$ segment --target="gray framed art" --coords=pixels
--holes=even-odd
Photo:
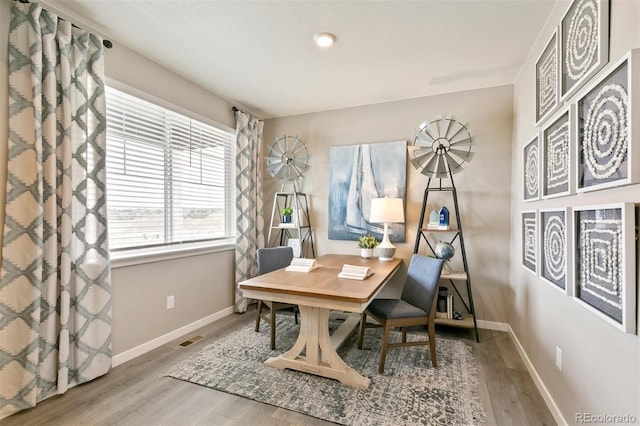
[[[562,20],[560,28],[561,44],[561,66],[560,87],[561,99],[565,99],[573,94],[577,90],[608,62],[609,48],[609,0],[574,0],[569,7]]]
[[[566,195],[571,193],[572,185],[572,172],[571,152],[573,131],[571,125],[571,116],[569,108],[565,108],[562,112],[551,120],[551,124],[542,131],[541,154],[542,163],[541,182],[541,194],[542,198],[548,198]]]
[[[539,141],[539,137],[537,136],[523,147],[523,201],[534,201],[540,199],[540,184],[539,186],[540,168]]]
[[[574,252],[576,257],[575,268],[574,299],[611,324],[627,333],[636,333],[636,327],[635,233],[634,225],[635,215],[633,202],[616,204],[574,208],[575,235]]]
[[[534,274],[537,274],[538,257],[537,240],[538,242],[537,219],[537,213],[534,209],[533,211],[523,211],[521,214],[522,240],[522,264],[525,269]]]
[[[537,61],[535,68],[536,79],[535,81],[536,85],[535,89],[536,95],[536,112],[535,121],[537,126],[555,110],[559,103],[559,62],[558,58],[559,54],[559,43],[558,30],[556,30]]]
[[[568,277],[568,273],[572,258],[571,253],[568,249],[570,238],[571,228],[570,224],[571,220],[567,209],[541,209],[539,215],[540,266],[539,269],[540,277],[554,288],[567,295],[571,282]]]
[[[371,199],[385,197],[406,199],[407,141],[388,142],[330,147],[329,153],[329,193],[328,238],[334,240],[356,240],[361,236],[367,234],[374,235],[378,241],[382,240],[384,229],[383,224],[369,222]],[[389,223],[389,238],[393,242],[405,242],[405,223]]]
[[[577,191],[587,191],[638,182],[638,168],[633,168],[631,163],[638,160],[639,149],[631,144],[632,136],[637,132],[638,118],[632,113],[634,99],[638,99],[638,88],[631,78],[638,63],[638,50],[631,52],[610,67],[610,71],[599,80],[593,83],[577,101],[577,132],[578,136],[577,149],[578,164],[577,169]]]

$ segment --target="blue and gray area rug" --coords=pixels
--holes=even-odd
[[[269,349],[269,327],[265,324],[257,334],[251,324],[214,342],[173,367],[167,374],[171,377],[344,425],[461,425],[484,424],[486,415],[478,397],[478,374],[471,347],[461,341],[441,338],[437,340],[438,367],[432,368],[428,346],[409,347],[392,349],[388,352],[384,375],[377,373],[381,333],[380,329],[367,329],[362,351],[357,349],[357,332],[353,332],[338,351],[345,362],[372,380],[370,388],[363,390],[344,385],[337,381],[295,371],[275,369],[264,365],[265,360],[293,346],[299,329],[291,317],[283,316],[278,319],[277,348],[274,352]],[[399,340],[399,333],[391,337]]]

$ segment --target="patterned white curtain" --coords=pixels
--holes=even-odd
[[[247,113],[237,110],[236,115],[237,122],[236,133],[236,213],[237,217],[236,234],[236,269],[235,312],[245,312],[247,308],[247,300],[241,296],[237,283],[257,275],[256,253],[257,249],[264,247],[264,227],[262,177],[262,166],[260,160],[260,155],[262,151],[262,138],[263,122]]]
[[[48,396],[65,392],[69,386],[88,381],[106,373],[111,368],[111,303],[110,268],[106,229],[105,182],[106,107],[105,103],[102,40],[45,11],[37,4],[22,4],[17,2],[13,4],[9,36],[9,129],[5,224],[0,280],[0,417],[34,405]]]

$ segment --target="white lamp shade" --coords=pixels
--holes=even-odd
[[[404,223],[404,217],[403,200],[400,198],[388,198],[380,198],[372,199],[370,211],[370,223]]]

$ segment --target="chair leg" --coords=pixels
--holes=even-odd
[[[276,346],[275,342],[276,334],[276,312],[273,308],[272,304],[270,311],[270,323],[271,331],[270,329],[271,335],[271,350],[275,350]]]
[[[430,321],[428,328],[429,342],[431,355],[432,365],[433,367],[437,367],[436,347],[435,340],[435,325],[434,321]]]
[[[255,331],[258,332],[260,324],[262,307],[262,300],[258,300],[258,304],[256,312],[256,318]]]
[[[402,334],[402,343],[406,343],[407,331],[407,327],[403,327],[401,328]]]
[[[362,349],[366,320],[366,313],[363,312],[361,315],[360,325],[358,338],[357,347],[358,349]]]
[[[387,351],[388,349],[388,343],[390,327],[388,323],[384,322],[384,329],[382,339],[382,344],[381,349],[379,369],[378,370],[380,374],[383,374],[385,365]]]
[[[298,315],[299,310],[298,306],[294,306],[294,316],[295,324],[299,324]]]

